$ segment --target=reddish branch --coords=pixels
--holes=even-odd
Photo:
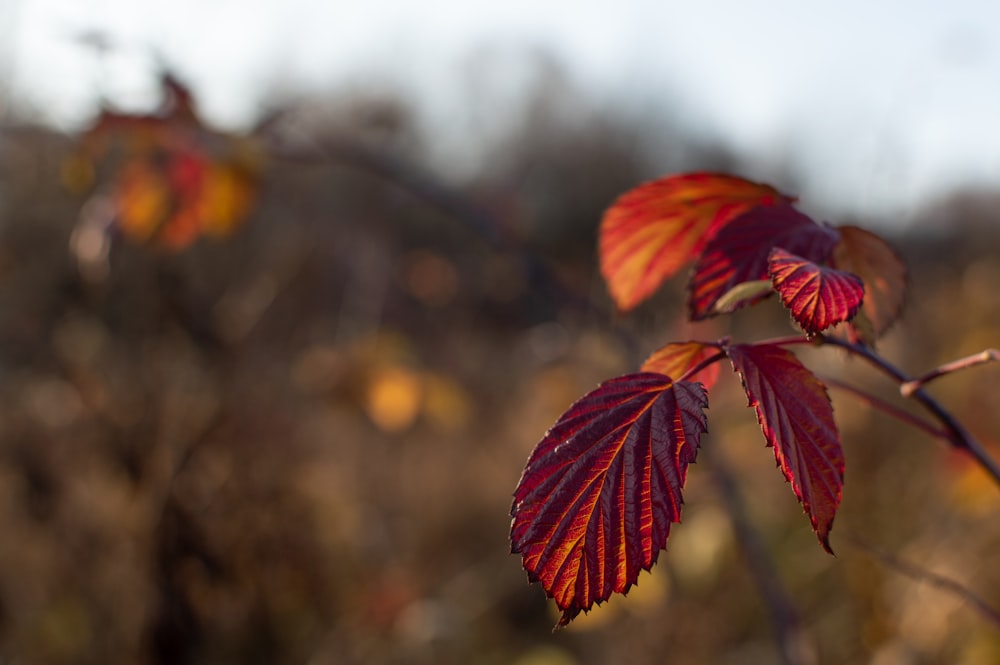
[[[978,440],[961,425],[956,418],[922,388],[918,386],[910,391],[909,396],[919,403],[942,424],[946,440],[954,446],[967,452],[994,480],[1000,487],[1000,465],[987,453]],[[822,344],[828,344],[840,347],[857,356],[862,358],[902,386],[914,381],[909,376],[864,345],[825,335],[817,335],[817,341]]]
[[[831,377],[824,377],[820,379],[828,386],[851,394],[858,398],[864,403],[898,420],[925,432],[930,436],[948,441],[948,432],[935,426],[929,422],[902,409],[864,390]]]
[[[900,385],[900,393],[905,397],[910,397],[914,392],[933,380],[950,373],[982,364],[1000,360],[1000,352],[996,349],[988,349],[976,354],[972,355],[942,365],[921,376],[906,382]]]

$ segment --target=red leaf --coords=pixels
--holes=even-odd
[[[689,286],[689,311],[692,320],[701,320],[721,313],[716,307],[717,301],[738,285],[746,282],[767,279],[768,256],[772,248],[779,246],[815,262],[826,262],[837,242],[838,232],[829,226],[818,224],[789,205],[757,207],[729,223],[708,244],[695,266]],[[765,298],[766,294],[727,304],[726,311],[734,311]]]
[[[668,343],[652,354],[643,364],[640,371],[645,372],[653,372],[665,375],[675,379],[681,378],[684,374],[720,351],[718,345],[694,341],[679,343]],[[688,377],[689,381],[702,383],[706,390],[710,389],[716,381],[719,373],[719,366],[715,362]]]
[[[660,374],[640,373],[609,380],[571,406],[539,443],[531,455],[513,496],[511,536],[512,552],[522,554],[522,563],[531,581],[538,581],[563,612],[559,625],[565,625],[578,614],[608,599],[613,592],[626,593],[642,569],[649,570],[665,545],[671,522],[679,522],[687,466],[695,460],[701,434],[706,431],[707,391],[699,384],[674,381]]]
[[[773,285],[783,303],[790,311],[793,318],[807,333],[816,334],[839,322],[851,320],[861,306],[865,293],[863,281],[856,275],[820,265],[776,247],[769,254],[768,272]]]
[[[768,446],[773,448],[778,465],[804,508],[823,547],[830,552],[829,533],[841,496],[844,472],[844,457],[833,416],[833,410],[825,386],[790,352],[778,346],[764,344],[760,345],[734,345],[727,348],[727,353],[741,379],[750,404],[755,410]]]
[[[621,311],[630,310],[651,295],[662,283],[699,254],[709,240],[727,223],[757,205],[770,205],[795,200],[781,194],[772,187],[732,176],[710,173],[693,173],[670,176],[645,183],[625,193],[606,211],[600,227],[599,250],[602,272],[614,301]]]
[[[875,338],[881,336],[897,319],[904,303],[908,280],[906,265],[892,247],[878,235],[855,226],[839,227],[840,240],[834,251],[834,266],[855,274],[863,281],[866,294],[862,310],[871,324]],[[868,339],[870,344],[875,339]]]

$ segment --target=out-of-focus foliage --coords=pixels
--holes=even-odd
[[[52,130],[21,125],[3,128],[0,162],[0,389],[0,657],[11,662],[565,664],[630,663],[774,663],[771,631],[711,482],[711,459],[690,467],[684,522],[671,528],[671,547],[624,601],[613,600],[552,636],[556,614],[507,550],[511,484],[539,433],[603,378],[632,369],[663,342],[664,324],[677,326],[676,340],[726,334],[716,319],[691,328],[662,318],[683,300],[670,284],[626,321],[616,318],[600,280],[593,240],[602,209],[630,183],[655,174],[628,123],[596,112],[568,128],[550,119],[560,114],[525,114],[490,167],[448,183],[456,196],[493,215],[524,253],[488,242],[477,228],[341,151],[322,160],[269,164],[241,230],[218,243],[195,240],[183,252],[166,253],[110,235],[83,235],[77,219],[86,197],[66,191],[59,174],[79,146]],[[837,536],[850,533],[965,584],[1000,606],[998,495],[961,457],[835,392],[835,411],[850,469],[833,539],[838,559],[820,552],[792,494],[779,482],[736,380],[724,374],[713,391],[711,432],[703,437],[739,471],[751,512],[827,663],[976,663],[997,661],[1000,645],[994,631],[954,597],[895,573]],[[993,206],[958,194],[919,234],[894,240],[914,270],[908,312],[923,325],[895,327],[879,344],[882,352],[915,372],[992,345],[1000,338],[1000,247]],[[408,104],[348,100],[339,114],[291,112],[286,122],[325,146],[348,137],[419,167],[435,137],[422,136]],[[932,389],[996,452],[1000,445],[1000,380],[988,366],[936,382]],[[677,136],[653,136],[676,167],[761,173]],[[739,314],[732,325],[760,330],[760,316],[787,326],[776,301]],[[841,359],[834,353],[809,360],[809,367],[839,371]],[[585,107],[587,100],[544,98],[538,108]],[[850,368],[858,381],[882,385],[861,367]]]
[[[106,223],[115,225],[126,237],[139,242],[153,242],[169,250],[184,249],[200,236],[225,237],[244,222],[253,202],[263,154],[252,138],[229,136],[209,130],[198,117],[194,98],[189,89],[172,74],[164,73],[162,77],[162,103],[154,113],[146,115],[123,113],[105,109],[80,138],[77,152],[67,159],[62,171],[65,184],[73,190],[82,191],[89,189],[99,180],[100,190],[90,205],[91,212],[103,200],[111,217]]]

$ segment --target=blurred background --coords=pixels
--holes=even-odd
[[[790,331],[778,302],[695,326],[682,320],[682,278],[627,317],[614,312],[596,267],[595,234],[603,210],[626,188],[666,173],[707,169],[736,173],[801,196],[803,210],[835,224],[857,223],[889,237],[912,269],[906,314],[880,346],[889,360],[914,373],[1000,343],[1000,15],[986,2],[863,4],[854,0],[823,8],[789,2],[685,4],[671,2],[458,4],[453,2],[169,2],[8,0],[0,5],[0,521],[0,661],[12,663],[469,663],[535,665],[779,662],[768,606],[757,591],[713,468],[730,468],[757,536],[797,614],[803,634],[823,663],[984,663],[1000,661],[999,626],[969,599],[930,580],[941,575],[1000,608],[1000,494],[980,470],[941,443],[870,410],[849,394],[832,394],[848,460],[844,502],[831,537],[836,559],[822,552],[733,380],[714,388],[702,460],[689,474],[684,517],[656,567],[631,591],[553,634],[558,614],[508,551],[510,497],[530,449],[570,403],[606,378],[633,371],[662,342],[729,335],[757,339]],[[985,366],[943,379],[931,389],[995,455],[1000,455],[1000,368]],[[894,385],[833,351],[802,354],[809,366],[893,399]]]

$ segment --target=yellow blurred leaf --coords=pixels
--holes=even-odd
[[[365,393],[364,407],[366,412],[376,426],[388,433],[398,433],[410,428],[414,423],[419,413],[424,391],[420,376],[411,370],[397,366],[374,369],[370,378]]]
[[[149,239],[162,223],[168,211],[170,195],[169,187],[162,174],[155,171],[146,162],[134,161],[125,165],[119,176],[116,194],[114,199],[117,205],[119,226],[129,238],[141,241]]]
[[[232,233],[243,220],[249,211],[253,198],[253,185],[247,177],[231,165],[211,164],[207,170],[197,204],[197,215],[200,219],[204,234],[216,237],[224,237]]]

